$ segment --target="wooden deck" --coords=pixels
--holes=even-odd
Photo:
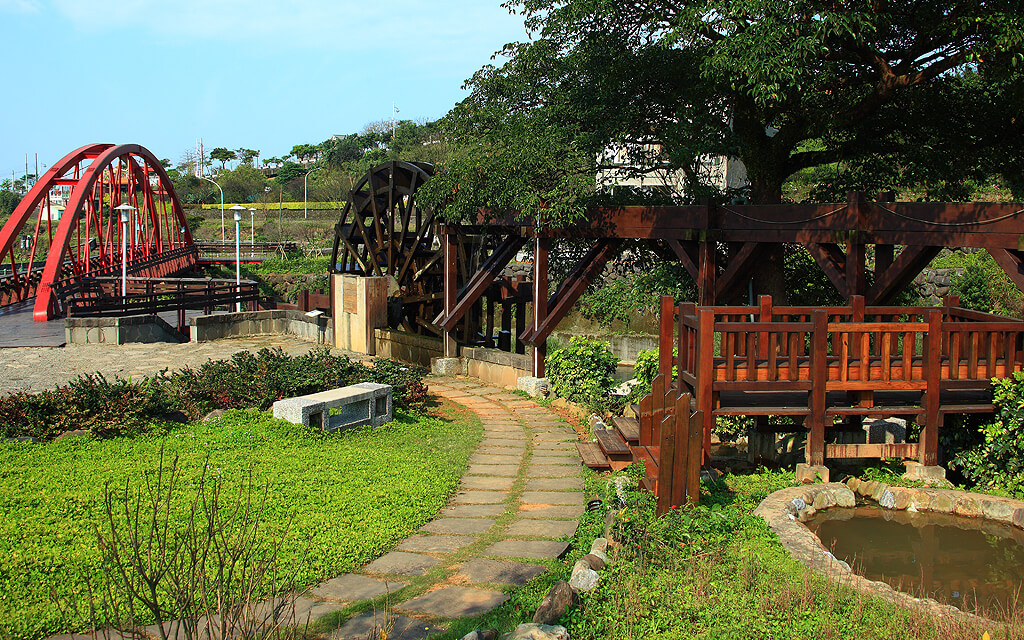
[[[663,301],[660,371],[667,372],[675,363],[678,372],[670,387],[693,394],[696,409],[703,412],[704,455],[710,448],[711,430],[717,415],[791,416],[808,431],[807,462],[819,466],[829,457],[916,457],[925,465],[937,464],[938,430],[948,414],[993,412],[989,381],[1024,369],[1024,321],[960,308],[954,299],[942,307],[865,307],[863,298],[855,297],[850,306],[818,308],[774,307],[770,297],[763,296],[756,307],[697,307],[690,302],[676,306],[670,298]],[[831,444],[826,448],[827,429],[854,427],[861,419],[901,415],[923,426],[921,442],[894,446]],[[680,355],[672,358],[673,342]]]

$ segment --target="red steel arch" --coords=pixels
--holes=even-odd
[[[133,275],[155,277],[169,276],[194,267],[197,261],[191,233],[170,179],[156,157],[141,145],[94,144],[85,146],[70,153],[43,175],[18,206],[0,232],[0,265],[12,272],[9,276],[0,275],[0,306],[35,298],[33,315],[36,320],[48,320],[60,314],[59,302],[54,295],[54,285],[63,279],[120,271],[122,224],[116,207],[126,203],[133,207],[127,227],[128,269]],[[67,203],[56,224],[53,215],[55,203],[62,200]],[[31,235],[22,233],[34,213],[38,213]],[[27,236],[30,242],[17,242]]]

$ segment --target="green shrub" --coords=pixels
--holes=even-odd
[[[628,277],[603,283],[583,296],[579,302],[580,313],[586,319],[595,321],[605,327],[617,321],[627,326],[639,315],[658,314],[660,295],[671,295],[680,300],[694,300],[696,293],[696,286],[680,263],[659,261],[646,270]]]
[[[613,376],[619,360],[611,353],[607,342],[576,336],[571,339],[568,346],[551,352],[546,360],[547,373],[557,394],[570,401],[585,405],[590,408],[603,410],[609,404],[609,392],[615,383]]]
[[[0,399],[0,434],[4,437],[31,437],[42,440],[49,440],[72,430],[87,430],[95,437],[108,437],[140,433],[150,428],[155,420],[163,419],[174,410],[159,382],[151,378],[136,381],[117,379],[111,382],[100,374],[82,376],[65,385],[36,394],[19,393]]]
[[[393,385],[393,405],[402,408],[421,406],[426,398],[426,387],[421,383],[426,373],[423,369],[383,359],[374,360],[374,367],[368,367],[345,356],[331,354],[329,349],[321,347],[299,356],[289,356],[279,349],[262,349],[256,355],[241,351],[228,360],[206,362],[197,369],[187,367],[171,375],[167,380],[172,395],[187,414],[195,420],[213,409],[244,408],[268,409],[275,401],[362,382],[374,382]]]
[[[1024,372],[1015,372],[1011,378],[993,380],[994,396],[997,411],[994,422],[982,427],[983,443],[960,454],[953,462],[953,466],[960,469],[965,477],[987,488],[998,488],[1019,496],[1024,496],[1024,402]]]
[[[418,366],[400,363],[396,361],[382,358],[372,360],[373,366],[367,369],[366,381],[392,386],[393,402],[395,406],[410,408],[421,408],[427,400],[427,387],[422,382],[428,371]]]
[[[653,380],[658,375],[659,359],[659,349],[645,349],[638,353],[634,366],[634,377],[638,382],[631,390],[627,400],[632,403],[636,403],[646,395],[650,393]],[[678,367],[673,365],[672,373],[673,377],[677,375]],[[674,347],[673,352],[674,359],[678,354],[678,349]]]

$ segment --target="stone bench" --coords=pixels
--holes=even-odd
[[[282,400],[275,402],[272,408],[273,416],[297,424],[333,431],[368,424],[377,427],[393,420],[392,389],[390,385],[371,383],[360,383],[354,385]],[[331,415],[329,410],[341,408],[340,414]]]

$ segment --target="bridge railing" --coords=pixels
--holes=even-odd
[[[294,242],[258,242],[256,243],[239,243],[238,249],[241,256],[246,257],[257,256],[261,257],[276,256],[283,256],[289,253],[299,252],[298,244]],[[203,242],[195,243],[200,258],[217,257],[234,257],[236,250],[235,243]]]

